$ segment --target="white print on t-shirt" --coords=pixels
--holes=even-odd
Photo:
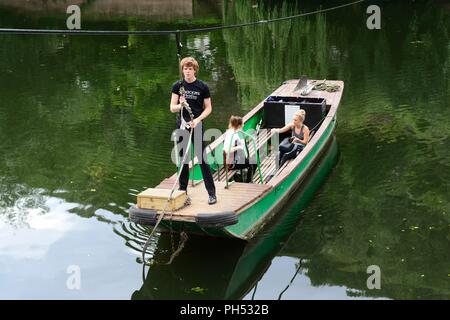
[[[200,92],[194,91],[185,91],[185,94],[184,95],[186,99],[195,100],[197,100],[199,95],[200,95]]]

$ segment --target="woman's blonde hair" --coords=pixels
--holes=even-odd
[[[300,109],[299,111],[295,113],[295,117],[298,117],[302,119],[302,122],[304,122],[306,115],[306,111],[304,109]]]
[[[193,67],[194,70],[197,75],[199,69],[199,65],[197,61],[192,57],[184,57],[180,62],[180,73],[182,74],[183,69],[185,66],[189,67]]]

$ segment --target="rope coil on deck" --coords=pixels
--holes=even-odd
[[[325,83],[321,83],[314,86],[314,90],[323,91],[325,91],[330,92],[330,93],[339,91],[340,87],[339,85],[330,85]]]

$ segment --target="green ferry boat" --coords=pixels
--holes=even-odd
[[[298,79],[286,81],[242,118],[244,123],[242,134],[248,141],[248,148],[251,159],[256,159],[257,167],[251,183],[239,182],[240,170],[228,170],[228,165],[224,165],[223,154],[225,133],[206,147],[206,154],[215,180],[217,199],[216,205],[207,205],[207,193],[203,183],[198,159],[194,159],[189,163],[191,184],[187,187],[191,204],[172,211],[164,211],[136,205],[130,206],[129,217],[132,222],[144,225],[155,225],[159,219],[158,231],[183,232],[218,237],[224,237],[250,240],[265,225],[269,222],[303,184],[335,139],[336,115],[343,92],[344,82],[328,80],[320,81],[315,80],[305,83]],[[310,129],[309,141],[297,157],[287,161],[279,168],[278,164],[278,143],[284,136],[272,129],[282,127],[292,119],[292,115],[301,108],[306,111],[305,125]],[[168,190],[177,185],[177,172],[173,175],[165,179],[155,188]]]

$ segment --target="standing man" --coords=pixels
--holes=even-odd
[[[210,92],[206,83],[196,78],[199,67],[198,63],[193,57],[186,57],[180,61],[180,70],[184,79],[175,83],[172,87],[172,91],[170,109],[171,113],[180,113],[177,117],[177,129],[189,130],[194,130],[192,140],[195,153],[199,161],[204,182],[209,196],[208,203],[211,205],[217,203],[216,192],[213,177],[209,166],[203,158],[204,149],[203,140],[203,127],[202,122],[212,111]],[[182,164],[182,169],[179,184],[179,190],[187,190],[189,178],[189,164]],[[192,112],[193,120],[191,120],[191,116],[187,108],[181,108],[184,103],[188,104]]]

